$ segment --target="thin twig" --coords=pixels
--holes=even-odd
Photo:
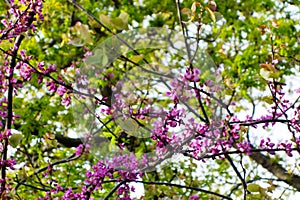
[[[237,175],[241,182],[243,186],[244,190],[244,200],[246,200],[247,192],[247,184],[245,180],[241,175],[234,163],[230,156],[227,154],[225,154],[225,158],[227,159]]]
[[[121,186],[128,181],[124,180],[122,181],[115,186],[106,196],[104,199],[104,200],[108,200],[110,196],[112,196],[115,191]]]

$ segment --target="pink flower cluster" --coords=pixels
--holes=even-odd
[[[69,93],[70,93],[69,89],[66,88],[66,84],[65,82],[59,74],[58,77],[57,81],[53,80],[51,80],[48,82],[46,82],[46,86],[47,86],[50,92],[56,92],[61,98],[62,96],[62,102],[61,100],[62,105],[66,106],[66,107],[70,105],[71,103],[71,97]]]
[[[33,1],[29,0],[25,0],[17,1],[17,4],[15,1],[11,0],[9,1],[10,5],[10,8],[7,13],[6,19],[2,19],[1,22],[4,25],[5,29],[1,30],[0,29],[0,34],[2,34],[0,42],[1,44],[1,40],[14,38],[22,33],[26,32],[30,29],[35,31],[36,29],[36,25],[32,22],[36,22],[39,20],[43,22],[44,18],[42,14],[42,9],[43,5],[42,0],[37,0]],[[20,9],[22,4],[23,5],[27,8],[24,10]],[[39,19],[36,18],[35,15],[38,15]]]
[[[12,170],[14,170],[14,165],[16,165],[17,164],[15,160],[13,158],[11,159],[4,160],[0,159],[0,163],[1,169],[3,167],[7,167],[11,169]]]
[[[270,138],[265,139],[267,140],[263,139],[261,140],[260,143],[260,148],[263,149],[268,149],[272,151],[267,151],[271,154],[274,155],[275,153],[275,152],[271,150],[274,148],[275,144],[272,142],[271,142]]]
[[[186,71],[186,73],[184,75],[184,80],[186,80],[192,82],[199,82],[200,80],[200,76],[199,78],[200,72],[200,70],[196,68],[190,69],[191,68],[187,68]]]

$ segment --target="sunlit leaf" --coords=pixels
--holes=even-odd
[[[91,65],[99,65],[104,67],[108,62],[108,58],[109,59],[107,55],[105,50],[103,49],[96,49],[93,54],[93,55],[87,58],[86,60],[86,64]]]
[[[100,14],[100,22],[104,24],[105,26],[117,29],[118,30],[127,30],[128,28],[128,21],[129,15],[125,12],[121,12],[119,16],[115,18],[112,18],[103,14]]]
[[[111,18],[110,17],[103,14],[100,14],[99,18],[100,22],[106,26],[111,26]]]
[[[124,120],[118,120],[118,124],[122,127],[122,129],[126,131],[129,135],[138,136],[138,132],[139,126],[137,122],[134,119],[128,118]]]
[[[261,187],[257,184],[252,183],[247,185],[247,190],[251,192],[259,192]]]
[[[20,143],[23,138],[23,134],[17,134],[19,133],[11,135],[11,138],[10,136],[9,141],[12,146],[12,147],[16,148]]]
[[[141,61],[142,59],[143,61],[143,56],[141,55],[135,55],[130,58],[133,62],[137,63]]]
[[[210,8],[206,7],[204,8],[208,11],[213,22],[216,23],[216,17],[214,13]]]
[[[197,2],[193,2],[192,7],[191,5],[191,10],[194,14],[196,11]]]

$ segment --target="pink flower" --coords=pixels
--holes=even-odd
[[[83,144],[80,144],[76,149],[75,155],[78,156],[82,155],[84,146]]]
[[[70,105],[71,103],[71,97],[68,95],[67,97],[63,98],[61,104],[62,102],[62,105],[66,106],[66,107]]]
[[[198,194],[197,196],[196,194],[191,196],[190,195],[189,200],[199,200]]]
[[[21,63],[20,70],[20,74],[26,81],[30,81],[32,76],[32,74],[34,71],[35,70],[31,68],[25,63]]]
[[[236,144],[238,148],[241,152],[244,152],[248,154],[249,155],[251,155],[251,150],[250,143],[247,141],[243,142],[240,142]]]
[[[200,70],[196,68],[193,68],[192,72],[188,67],[186,70],[186,73],[184,75],[184,80],[186,80],[192,82],[199,82],[200,80],[199,76],[200,74]]]
[[[54,81],[50,81],[52,82],[46,82],[46,86],[50,87],[49,88],[50,93],[51,92],[55,92],[57,88],[57,87]]]
[[[59,96],[63,96],[66,92],[67,90],[64,86],[60,85],[59,86],[56,91],[57,92]]]

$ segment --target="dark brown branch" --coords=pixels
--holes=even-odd
[[[120,8],[120,4],[119,0],[112,0],[117,10],[118,9]]]
[[[14,69],[16,65],[16,59],[18,50],[21,43],[25,36],[21,35],[19,36],[18,36],[14,45],[14,49],[12,53],[12,58],[11,58],[9,74],[8,81],[8,90],[7,99],[8,103],[7,110],[7,116],[5,128],[5,131],[10,131],[11,127],[12,127],[13,111],[13,90],[14,88],[12,80],[13,79]],[[1,184],[1,188],[0,195],[5,191],[6,179],[6,166],[4,165],[2,165],[1,170],[1,177],[3,181]],[[2,161],[8,160],[7,159],[8,141],[7,137],[4,141],[4,145],[2,155]],[[15,48],[16,46],[16,50]]]
[[[195,150],[188,151],[186,150],[181,153],[185,156],[191,157],[197,160],[200,160],[212,158],[214,159],[219,156],[229,155],[236,154],[244,154],[246,153],[238,150],[225,152],[216,153],[216,154],[202,156],[201,158],[197,159],[191,155],[187,153],[192,152]],[[281,149],[253,149],[249,151],[251,152],[273,152],[286,151],[286,149],[285,149],[279,148]],[[291,151],[297,151],[300,149],[296,148],[292,148]]]
[[[72,147],[77,147],[81,144],[84,144],[84,139],[80,138],[72,138],[65,136],[64,136],[60,134],[56,134],[55,137],[56,141],[61,144],[65,147],[71,148]],[[100,143],[109,141],[109,139],[104,137],[93,137],[93,141],[97,143],[97,144]]]
[[[35,190],[43,191],[47,192],[50,191],[50,187],[49,189],[41,188],[28,184],[24,183],[21,184],[27,187],[29,187]]]
[[[214,195],[225,199],[232,200],[232,198],[218,193],[203,189],[195,187],[184,185],[177,184],[165,182],[161,182],[149,181],[150,182],[142,181],[136,181],[134,182],[146,184],[159,185],[164,185],[174,187],[183,188],[193,190],[200,192],[201,192]]]
[[[105,198],[104,199],[104,200],[108,200],[110,196],[112,196],[115,191],[121,186],[128,181],[124,180],[122,181],[113,188],[109,193],[110,194],[107,194]]]
[[[289,185],[300,191],[300,176],[293,174],[288,173],[281,165],[275,162],[272,162],[270,157],[258,152],[253,152],[251,156],[250,157],[255,161],[266,169],[274,175],[281,181],[283,181]]]
[[[78,138],[72,138],[64,136],[60,134],[55,134],[55,139],[56,139],[58,143],[62,144],[65,147],[69,147],[67,148],[73,147],[77,147],[81,144],[83,144],[83,143],[82,139]]]
[[[148,181],[129,180],[128,180],[126,181],[129,182],[133,182],[146,184],[151,185],[163,185],[173,187],[182,188],[186,189],[193,190],[204,193],[211,194],[216,196],[221,197],[225,199],[232,200],[232,198],[228,196],[223,195],[218,193],[203,189],[195,187],[184,185],[177,184],[166,182]],[[115,179],[113,180],[108,180],[102,182],[104,183],[118,182],[119,181]]]
[[[185,46],[187,52],[188,60],[191,61],[191,57],[192,59],[190,48],[188,43],[186,34],[185,33],[185,26],[182,19],[181,13],[181,9],[179,0],[175,0],[176,5],[178,14],[179,21],[182,29],[182,33],[184,38]],[[192,66],[192,63],[190,63],[190,66]]]
[[[240,179],[243,186],[244,192],[244,199],[246,200],[247,190],[247,184],[245,180],[241,175],[234,163],[230,156],[229,155],[225,155],[226,159],[227,159],[237,175],[239,179]]]
[[[245,121],[241,121],[229,122],[231,124],[238,124],[242,126],[251,126],[264,123],[278,122],[281,123],[291,123],[291,121],[290,120],[282,119],[267,119],[265,120],[257,120],[250,122]],[[300,120],[297,120],[297,123],[300,123]]]

